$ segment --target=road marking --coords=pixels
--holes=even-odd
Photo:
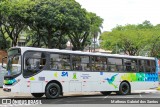
[[[139,93],[140,97],[141,99],[142,97],[141,93],[140,95]]]
[[[103,98],[108,98],[109,96],[110,95],[106,96]]]
[[[104,98],[110,97],[109,96],[109,95],[105,97]]]
[[[104,100],[110,96],[108,95],[109,96],[106,96],[102,99]]]

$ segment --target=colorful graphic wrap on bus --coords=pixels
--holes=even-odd
[[[35,78],[34,77],[30,77],[30,80],[35,80]]]
[[[77,74],[75,73],[73,73],[73,78],[71,79],[77,79]]]
[[[58,73],[56,71],[54,74],[54,77],[58,78],[56,77],[58,77]]]
[[[100,72],[100,75],[103,75],[103,72]]]
[[[64,70],[61,75],[63,77],[68,77],[68,72],[64,72]]]
[[[121,76],[121,80],[126,80],[130,82],[143,81],[158,81],[158,74],[152,73],[128,73],[130,74],[125,74]]]
[[[110,85],[114,86],[114,88],[118,88],[117,85],[113,84],[113,81],[114,83],[116,76],[119,74],[117,74],[113,75],[110,79],[108,78],[104,79],[107,80]]]
[[[4,80],[4,84],[11,85],[16,82],[18,82],[14,79],[10,80]]]

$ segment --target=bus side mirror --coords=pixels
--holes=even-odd
[[[4,66],[4,62],[7,62],[7,57],[3,57],[2,60],[2,66],[5,70],[7,68],[5,63],[5,65]]]

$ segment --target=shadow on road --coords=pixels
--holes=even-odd
[[[86,95],[82,94],[83,95],[80,94],[76,95],[78,94],[73,94],[69,95],[61,96],[55,99],[59,99],[72,98],[86,98],[84,97],[89,98],[87,97],[96,98],[102,98],[106,97],[110,98],[114,97],[114,98],[118,97],[117,98],[121,97],[124,98],[130,97],[134,98],[141,97],[138,95],[145,96],[151,96],[155,97],[153,96],[157,94],[155,93],[133,93],[129,95],[119,95],[113,92],[113,93],[109,95],[95,94],[91,95],[90,93],[90,95]],[[8,97],[11,98],[22,98],[26,99],[24,98],[31,99],[38,99],[31,96],[26,96],[28,97],[24,96],[26,97],[22,96],[17,96],[13,97]],[[44,96],[41,98],[37,98],[40,99],[48,99]]]

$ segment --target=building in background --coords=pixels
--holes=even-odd
[[[17,46],[25,46],[26,44],[26,37],[22,36],[20,36],[17,43]]]
[[[6,69],[3,68],[1,62],[2,64],[2,58],[6,56],[7,56],[7,52],[4,50],[0,50],[0,87],[4,86],[3,85],[3,80],[4,76],[7,72],[6,73]]]

